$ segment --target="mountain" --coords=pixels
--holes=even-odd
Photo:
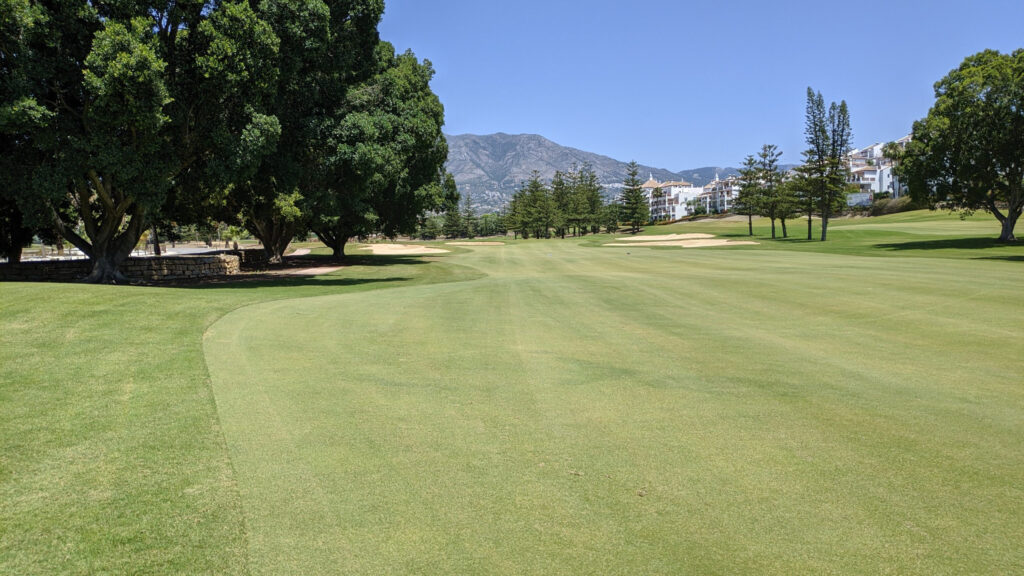
[[[478,213],[499,210],[529,178],[534,169],[539,172],[543,180],[550,181],[556,170],[566,171],[574,164],[590,163],[603,186],[607,197],[614,196],[624,180],[628,163],[605,156],[559,145],[541,136],[530,134],[513,135],[499,133],[488,135],[447,135],[449,150],[447,169],[454,176],[461,195],[471,194]],[[707,167],[677,172],[641,165],[640,176],[645,182],[650,175],[659,181],[684,180],[698,186],[708,183],[718,174],[722,177],[738,173],[737,169],[729,167]]]

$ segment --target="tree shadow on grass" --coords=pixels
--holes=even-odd
[[[283,266],[284,268],[327,266],[380,266],[403,265],[418,265],[429,264],[430,260],[419,257],[407,255],[347,255],[342,259],[337,259],[330,255],[313,254],[298,256],[285,256]]]
[[[986,250],[996,248],[1011,248],[1021,246],[1021,244],[1004,242],[992,237],[969,237],[967,238],[956,238],[888,243],[877,244],[873,247],[884,250],[897,251],[964,250]],[[975,259],[1018,261],[1024,261],[1024,255],[993,255],[983,256],[979,255]]]
[[[200,282],[176,284],[162,284],[158,286],[173,288],[192,289],[260,289],[279,287],[293,287],[312,286],[324,288],[333,287],[347,287],[367,284],[405,282],[413,279],[408,277],[364,278],[348,278],[317,276],[290,276],[255,274],[248,277],[238,276],[225,276],[207,279]]]
[[[322,288],[355,286],[364,284],[402,282],[413,280],[409,277],[399,276],[379,278],[354,278],[334,276],[328,276],[329,271],[319,275],[293,275],[286,271],[314,268],[330,268],[339,266],[343,269],[353,267],[376,267],[406,265],[422,265],[429,264],[430,260],[409,256],[348,255],[343,259],[337,259],[330,255],[320,255],[311,254],[294,257],[288,255],[281,264],[274,265],[262,270],[235,275],[210,277],[179,281],[167,281],[147,283],[147,285],[166,287],[192,289],[241,289],[314,286]]]

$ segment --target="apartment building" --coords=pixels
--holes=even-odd
[[[848,195],[847,201],[849,205],[869,205],[879,193],[889,193],[893,198],[897,198],[905,192],[905,188],[900,185],[893,171],[893,162],[884,156],[883,150],[886,143],[875,143],[870,146],[850,151],[846,157],[850,173],[848,182],[857,185],[860,190],[856,193]],[[912,138],[909,134],[895,142],[904,148]]]
[[[680,181],[672,181],[660,182],[651,177],[641,186],[649,202],[652,221],[666,221],[677,220],[693,213],[693,203],[702,192],[703,188],[693,186],[690,182]],[[656,190],[660,191],[660,195],[655,193]]]
[[[728,212],[733,206],[740,192],[741,186],[738,176],[730,176],[723,179],[716,177],[716,179],[704,186],[698,200],[703,206],[707,213],[721,213]]]

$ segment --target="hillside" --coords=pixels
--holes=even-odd
[[[453,174],[462,195],[471,194],[478,211],[498,210],[536,169],[544,180],[549,180],[557,170],[565,171],[573,164],[590,163],[604,186],[606,195],[610,197],[621,184],[626,175],[627,162],[573,148],[562,146],[539,135],[528,134],[514,135],[499,133],[488,135],[448,135],[449,153],[447,170]],[[651,175],[658,180],[684,180],[700,186],[712,180],[717,173],[723,176],[736,173],[737,169],[729,167],[707,167],[675,172],[665,169],[641,165],[640,174],[644,181]]]

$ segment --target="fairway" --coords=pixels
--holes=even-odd
[[[1013,573],[1024,570],[1024,446],[1021,269],[1019,261],[926,257],[883,258],[776,248],[761,246],[700,249],[600,248],[595,241],[534,241],[465,249],[429,266],[459,265],[476,271],[460,281],[259,303],[229,313],[207,329],[202,345],[245,519],[250,568],[256,574],[381,573],[738,573],[907,574]],[[889,233],[926,234],[928,226],[892,220]],[[862,224],[849,238],[878,231]]]
[[[828,243],[770,239],[766,222],[755,220],[755,245],[691,248],[650,246],[645,240],[701,236],[746,241],[746,222],[714,220],[649,228],[628,247],[606,247],[611,235],[486,245],[425,244],[448,252],[416,256],[353,255],[348,265],[324,275],[179,288],[0,283],[0,569],[1,574],[679,574],[1024,574],[1024,358],[1023,247],[994,243],[992,219],[917,212],[835,221]]]

